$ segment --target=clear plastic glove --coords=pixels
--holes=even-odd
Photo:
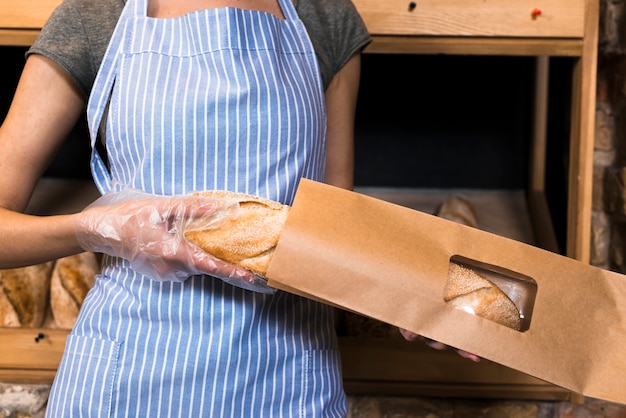
[[[76,236],[79,244],[84,250],[102,253],[127,259],[134,270],[155,280],[168,281],[183,281],[192,275],[207,274],[239,287],[263,293],[272,293],[276,290],[266,285],[266,280],[245,269],[223,261],[212,256],[187,241],[184,236],[184,231],[190,223],[201,224],[207,227],[219,227],[225,220],[236,218],[240,206],[235,201],[189,196],[160,196],[148,194],[134,189],[124,189],[118,192],[109,192],[98,199],[79,214],[76,226]]]
[[[441,350],[450,349],[454,349],[461,357],[466,358],[472,361],[476,362],[480,362],[480,357],[474,354],[469,353],[465,351],[456,349],[446,345],[446,344],[426,338],[414,333],[400,328],[399,330],[403,337],[408,341],[414,341],[420,339],[428,346],[434,349]]]

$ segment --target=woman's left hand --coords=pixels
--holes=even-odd
[[[165,281],[183,281],[192,275],[207,274],[239,287],[265,293],[272,293],[276,290],[267,286],[266,280],[243,268],[226,262],[212,256],[186,240],[184,233],[191,224],[195,223],[209,227],[218,227],[222,223],[237,216],[239,207],[237,203],[228,200],[204,198],[195,196],[162,196],[152,195],[135,189],[125,188],[120,191],[107,193],[77,215],[76,230],[77,241],[84,250],[107,254],[128,260],[133,269],[156,280]]]
[[[421,336],[412,332],[400,328],[399,330],[402,335],[407,341],[411,341],[422,340],[426,345],[430,347],[438,350],[453,349],[462,357],[470,360],[476,362],[480,362],[480,357],[474,354],[461,350],[454,348],[440,342],[429,339]]]

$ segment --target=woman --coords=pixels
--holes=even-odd
[[[50,395],[48,416],[344,416],[346,408],[330,308],[290,294],[255,292],[237,286],[253,279],[245,272],[208,258],[179,242],[172,253],[160,254],[166,246],[153,246],[149,257],[130,248],[142,229],[144,207],[158,211],[158,221],[147,220],[159,238],[171,239],[171,218],[211,216],[216,210],[211,203],[180,197],[197,190],[218,189],[246,192],[290,204],[301,176],[348,188],[352,187],[352,130],[359,75],[359,52],[370,39],[350,1],[226,0],[85,0],[68,0],[58,8],[31,49],[10,110],[0,132],[0,268],[38,263],[86,250],[105,251],[103,269],[88,296],[70,337]],[[97,185],[105,196],[91,208],[78,214],[38,218],[22,214],[35,185],[86,106],[93,148],[92,171]],[[101,223],[117,229],[112,235],[102,233]]]

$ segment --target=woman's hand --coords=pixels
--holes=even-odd
[[[217,227],[227,220],[236,217],[239,209],[238,202],[190,196],[175,197],[151,195],[134,189],[125,189],[119,192],[110,192],[101,197],[79,214],[76,226],[76,236],[81,248],[123,258],[129,261],[133,269],[156,280],[183,281],[192,275],[208,274],[240,287],[263,292],[273,292],[272,288],[266,287],[264,279],[243,268],[227,263],[212,256],[187,241],[184,236],[184,232],[191,223],[205,227]]]
[[[430,347],[438,350],[453,349],[462,357],[466,358],[475,362],[480,362],[480,357],[462,350],[455,349],[442,343],[423,337],[419,335],[406,330],[400,328],[399,330],[403,337],[408,341],[412,341],[421,340]]]

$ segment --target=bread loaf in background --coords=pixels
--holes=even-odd
[[[470,201],[462,196],[454,195],[445,200],[439,208],[437,212],[437,216],[462,224],[473,227],[478,227],[478,222],[477,213],[474,207]]]
[[[234,219],[227,220],[225,224],[218,227],[196,228],[186,231],[184,235],[188,240],[213,256],[229,263],[238,265],[264,277],[288,215],[289,206],[270,200],[246,194],[224,191],[206,191],[197,193],[195,195],[209,198],[224,199],[230,199],[239,203],[240,208],[239,215]]]
[[[63,329],[69,329],[73,327],[83,302],[88,292],[94,286],[94,279],[100,268],[100,264],[97,255],[91,252],[86,252],[59,259],[56,262],[52,273],[50,287],[50,305],[53,318],[53,323],[55,327]]]
[[[34,328],[42,326],[46,316],[52,268],[54,263],[50,262],[22,268],[0,270],[0,327],[17,327]]]

